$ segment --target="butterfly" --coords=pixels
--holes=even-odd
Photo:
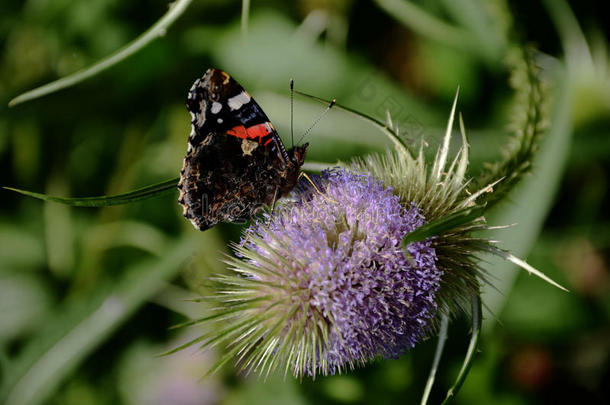
[[[308,144],[286,149],[273,125],[261,108],[241,85],[224,71],[212,68],[207,70],[203,77],[195,81],[189,91],[186,106],[191,116],[191,130],[178,188],[180,192],[178,202],[183,206],[183,215],[198,229],[203,231],[220,222],[242,222],[248,220],[265,206],[271,206],[276,200],[290,192],[298,181],[300,169],[304,162]]]

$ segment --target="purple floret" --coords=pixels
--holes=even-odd
[[[403,206],[394,192],[372,176],[352,173],[339,169],[325,172],[315,180],[317,187],[309,186],[294,195],[295,202],[286,204],[259,222],[252,225],[248,232],[261,238],[266,244],[246,242],[248,248],[275,262],[282,273],[274,281],[290,287],[292,303],[311,314],[304,314],[313,324],[321,318],[328,327],[328,340],[316,353],[317,358],[309,365],[318,368],[324,363],[324,372],[333,373],[377,357],[395,357],[414,346],[424,335],[437,309],[435,294],[439,288],[442,273],[436,266],[437,256],[429,241],[412,243],[407,247],[411,257],[406,259],[401,248],[401,241],[404,235],[425,224],[425,219],[414,204]],[[307,370],[311,374],[317,374],[316,370]],[[278,255],[286,260],[280,262]]]

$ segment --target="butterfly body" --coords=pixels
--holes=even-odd
[[[261,108],[237,82],[222,70],[209,69],[201,79],[196,80],[189,92],[186,104],[191,116],[192,127],[178,187],[180,191],[179,202],[183,208],[183,214],[198,230],[205,230],[220,222],[241,222],[252,217],[266,205],[271,205],[274,201],[292,190],[298,179],[299,171],[304,162],[307,144],[286,150],[277,132]]]

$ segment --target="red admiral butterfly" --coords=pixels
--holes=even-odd
[[[203,77],[195,81],[189,92],[186,104],[192,118],[192,127],[178,187],[180,191],[178,202],[183,206],[183,214],[198,229],[203,231],[220,222],[233,222],[244,221],[252,217],[265,205],[272,205],[275,200],[291,191],[297,182],[299,171],[304,162],[307,144],[286,150],[277,132],[261,108],[237,82],[222,70],[208,69]]]

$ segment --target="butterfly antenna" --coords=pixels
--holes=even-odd
[[[294,134],[293,125],[294,119],[293,115],[294,93],[294,81],[291,77],[290,82],[290,127],[291,137],[292,147],[294,147]]]
[[[335,105],[337,99],[333,99],[326,108],[318,117],[313,123],[303,134],[299,139],[297,143],[298,145],[302,141],[305,136],[314,128],[327,112]]]

